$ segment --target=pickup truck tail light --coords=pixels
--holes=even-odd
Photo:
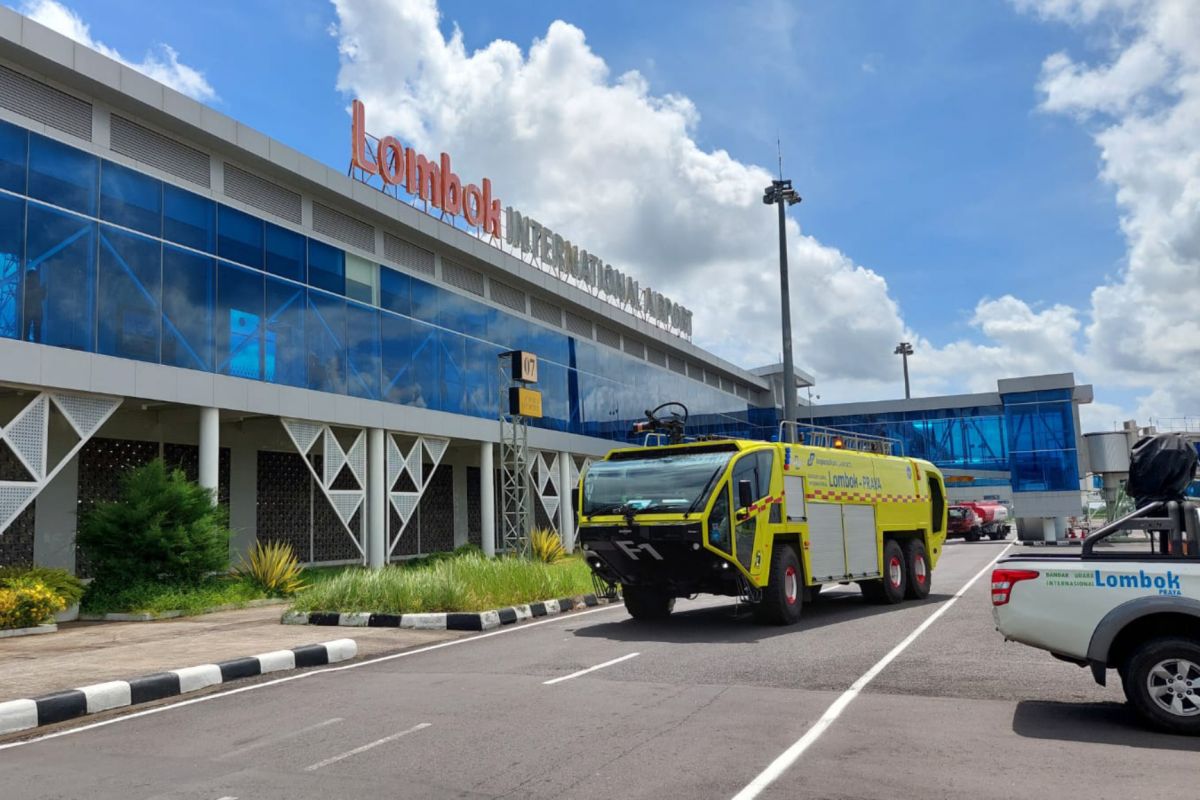
[[[1034,579],[1040,576],[1038,571],[1030,570],[994,569],[992,576],[992,606],[1001,606],[1008,603],[1014,586],[1020,581]]]

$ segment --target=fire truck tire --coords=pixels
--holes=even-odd
[[[907,572],[906,594],[908,598],[922,600],[928,597],[930,592],[932,575],[925,545],[920,539],[910,539],[903,542],[904,561]]]
[[[1007,535],[1007,531],[1002,528],[989,532],[989,538],[993,541],[999,541],[1004,539]]]
[[[794,624],[800,620],[803,606],[804,586],[802,567],[795,549],[790,545],[779,544],[773,548],[768,583],[762,590],[762,599],[754,605],[755,619],[761,623],[780,625]]]
[[[649,587],[645,587],[622,585],[622,593],[626,609],[632,618],[636,620],[659,620],[667,618],[672,612],[675,602],[675,598]]]
[[[981,538],[981,530],[977,527],[973,527],[964,535],[967,542],[978,542]]]
[[[866,581],[860,584],[864,598],[873,603],[886,604],[896,604],[903,601],[907,592],[908,570],[905,564],[905,555],[899,543],[894,539],[887,539],[884,544],[883,553],[883,574],[881,580]]]

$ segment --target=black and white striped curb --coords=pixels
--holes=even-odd
[[[349,638],[266,653],[259,655],[180,669],[130,679],[105,682],[33,698],[0,702],[0,734],[8,734],[104,711],[166,698],[199,690],[214,685],[277,671],[326,665],[354,658],[357,652],[356,643]]]
[[[286,612],[281,621],[285,624],[300,624],[355,627],[392,627],[429,630],[485,631],[524,620],[567,612],[577,608],[590,607],[607,604],[610,600],[590,594],[579,597],[556,599],[483,612],[447,612],[404,614],[389,614],[365,612]]]

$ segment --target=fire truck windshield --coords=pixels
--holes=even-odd
[[[714,478],[728,463],[734,452],[705,452],[596,462],[588,468],[582,487],[582,515],[641,513],[677,513],[702,507],[715,482]]]

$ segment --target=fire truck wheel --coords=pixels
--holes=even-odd
[[[870,582],[878,588],[866,589],[867,583],[863,584],[865,597],[873,602],[885,604],[895,604],[903,601],[907,592],[908,576],[904,553],[899,543],[894,539],[887,539],[884,544],[883,553],[883,571],[882,580]]]
[[[964,535],[967,542],[978,542],[981,538],[981,530],[977,527],[973,527]]]
[[[763,623],[781,625],[789,625],[800,621],[802,611],[804,588],[803,571],[794,547],[780,544],[773,548],[768,583],[762,590],[762,599],[753,606],[756,620]]]
[[[929,596],[931,585],[931,571],[924,543],[918,539],[909,539],[903,543],[904,560],[907,571],[907,581],[906,594],[909,599],[924,599]]]
[[[670,615],[675,603],[675,598],[649,587],[643,587],[623,585],[622,592],[624,599],[624,604],[630,616],[637,620],[659,620],[664,619]]]
[[[995,541],[999,541],[1005,538],[1007,533],[1002,527],[989,533],[990,540]]]

